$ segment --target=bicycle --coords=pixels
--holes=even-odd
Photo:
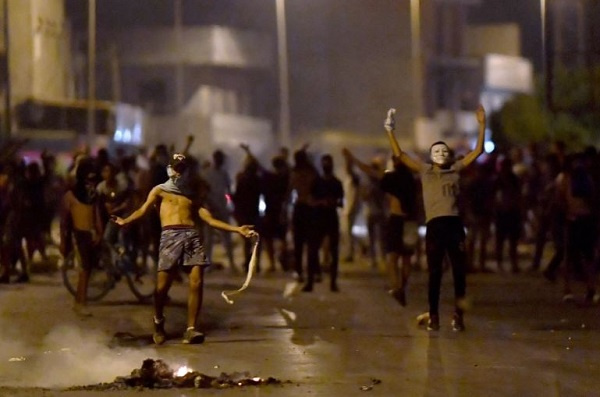
[[[98,301],[107,295],[116,285],[121,278],[125,277],[129,288],[139,301],[144,303],[149,301],[152,297],[155,289],[157,273],[156,264],[153,260],[142,261],[142,264],[133,263],[125,253],[124,249],[118,250],[103,241],[98,248],[100,250],[98,263],[91,271],[87,294],[87,301]],[[81,261],[78,253],[75,248],[64,260],[61,266],[61,272],[64,285],[74,297],[76,293]]]

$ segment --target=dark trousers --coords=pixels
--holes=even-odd
[[[567,283],[576,271],[576,265],[579,261],[580,267],[579,272],[585,279],[588,284],[589,289],[594,289],[596,273],[594,264],[595,258],[595,250],[597,238],[596,227],[597,229],[597,219],[593,216],[580,216],[573,220],[567,220],[566,227],[566,235],[565,258],[566,260],[565,279]]]
[[[551,230],[555,253],[548,264],[545,271],[548,278],[552,280],[556,278],[559,268],[563,261],[565,256],[565,220],[562,218],[556,218],[553,223]]]
[[[459,217],[451,216],[434,218],[427,223],[426,246],[427,261],[429,270],[429,283],[428,294],[430,310],[429,311],[430,315],[439,315],[439,304],[444,258],[447,255],[450,261],[453,276],[455,297],[457,304],[459,300],[465,297],[466,291],[466,268],[465,235],[463,224]],[[457,312],[462,312],[458,306]]]
[[[294,246],[294,262],[295,270],[298,276],[302,277],[303,273],[303,253],[305,245],[308,245],[310,233],[312,232],[311,227],[311,222],[313,222],[313,209],[309,206],[305,204],[296,204],[294,207],[292,217],[292,226]]]
[[[308,284],[314,283],[314,276],[321,271],[319,259],[319,250],[327,237],[329,242],[328,247],[331,260],[330,267],[330,280],[331,286],[335,285],[337,281],[339,258],[339,243],[340,239],[339,220],[336,213],[332,215],[317,215],[317,220],[309,238],[308,249]]]

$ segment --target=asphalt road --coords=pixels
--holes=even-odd
[[[243,281],[243,275],[232,276],[225,271],[210,272],[207,276],[201,326],[208,336],[203,345],[181,345],[181,336],[185,328],[186,284],[175,284],[171,294],[172,302],[166,309],[168,341],[163,347],[151,344],[151,306],[138,304],[123,281],[101,301],[91,306],[93,317],[80,319],[71,311],[71,301],[57,273],[35,273],[30,284],[0,285],[0,396],[139,396],[140,390],[112,391],[83,390],[77,387],[113,381],[117,376],[127,375],[147,358],[162,359],[173,368],[184,366],[211,376],[223,373],[248,372],[250,376],[278,378],[283,385],[253,386],[225,389],[178,389],[144,390],[144,394],[166,396],[447,396],[600,396],[600,307],[561,303],[560,285],[546,282],[539,274],[475,274],[468,277],[468,292],[473,306],[466,316],[466,332],[456,333],[451,330],[452,298],[451,273],[444,274],[440,332],[429,332],[416,326],[415,317],[426,309],[426,273],[413,272],[406,308],[401,307],[386,293],[383,273],[374,271],[365,264],[342,264],[339,293],[329,293],[327,278],[311,293],[283,296],[292,279],[283,274],[259,275],[245,292],[234,297],[235,303],[229,306],[220,296],[221,290],[237,288]],[[577,298],[582,299],[584,286],[579,286]]]

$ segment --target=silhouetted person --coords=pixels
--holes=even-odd
[[[236,176],[236,188],[233,195],[234,211],[234,217],[238,225],[259,225],[259,205],[261,193],[261,181],[258,174],[259,168],[258,163],[253,156],[247,156],[242,169]],[[249,265],[252,253],[252,241],[245,238],[243,247],[244,257],[244,267],[247,271]],[[257,271],[260,271],[260,262],[257,258]]]
[[[494,217],[494,185],[495,165],[494,161],[489,160],[482,164],[475,163],[464,172],[472,172],[465,179],[465,184],[461,188],[461,194],[464,200],[464,218],[467,229],[467,238],[466,242],[467,250],[468,267],[469,271],[474,272],[478,271],[486,273],[492,271],[486,267],[487,253],[487,248],[491,235],[491,228]],[[477,264],[474,263],[477,257]]]
[[[597,205],[598,193],[591,174],[584,164],[582,156],[578,155],[567,159],[565,169],[557,178],[557,200],[564,207],[565,220],[566,256],[565,260],[566,266],[564,274],[564,301],[573,300],[571,285],[571,279],[576,268],[576,263],[581,263],[583,275],[587,286],[587,292],[585,298],[586,303],[596,303],[600,300],[600,296],[596,294],[596,272],[595,265],[598,221],[597,223]]]
[[[295,276],[299,282],[304,282],[303,259],[304,248],[308,245],[310,234],[314,231],[313,227],[315,212],[312,203],[312,189],[315,181],[319,176],[318,172],[311,162],[305,149],[301,149],[294,153],[294,164],[290,176],[290,191],[295,193],[295,198],[292,217],[292,227],[294,246],[294,256]]]
[[[327,154],[321,157],[322,176],[316,178],[311,189],[314,223],[308,239],[308,276],[307,281],[302,290],[306,292],[312,291],[316,275],[320,273],[319,250],[326,238],[331,260],[330,267],[330,291],[339,292],[337,282],[339,259],[339,247],[340,231],[337,210],[342,207],[344,194],[342,183],[333,173],[333,159],[331,155]]]
[[[353,232],[353,228],[355,224],[361,208],[361,199],[360,195],[361,183],[359,175],[355,172],[353,160],[347,156],[345,156],[345,165],[346,177],[343,182],[345,196],[343,210],[343,219],[342,226],[347,245],[347,253],[343,260],[347,262],[354,262],[355,250],[357,242]]]
[[[285,160],[282,156],[275,156],[272,160],[272,170],[263,170],[261,182],[261,190],[263,194],[265,205],[264,215],[260,223],[261,239],[266,252],[270,271],[275,270],[276,256],[278,256],[283,270],[288,270],[287,241],[287,230],[289,225],[288,214],[288,203],[289,195],[288,189],[290,176],[288,167]]]
[[[494,183],[495,234],[496,246],[496,260],[499,272],[503,270],[503,254],[505,241],[508,241],[509,255],[512,272],[515,273],[519,272],[518,261],[518,254],[517,250],[522,228],[524,207],[522,191],[522,181],[514,171],[512,161],[508,158],[503,158],[500,162],[497,176]]]
[[[215,218],[223,222],[229,222],[230,216],[230,210],[228,206],[228,198],[232,198],[231,183],[229,175],[225,168],[226,155],[221,151],[217,150],[213,152],[213,160],[212,165],[208,168],[203,170],[202,175],[208,186],[207,201],[207,206]],[[230,233],[221,233],[221,238],[224,246],[231,271],[237,271],[234,259],[232,239]],[[210,261],[212,261],[212,257],[215,231],[211,228],[206,227],[204,231],[205,235],[206,254]]]

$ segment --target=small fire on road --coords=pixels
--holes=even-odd
[[[259,377],[253,377],[247,372],[222,373],[216,377],[207,375],[191,369],[186,366],[182,366],[176,370],[171,369],[163,360],[145,359],[142,364],[141,368],[137,368],[132,371],[130,375],[117,377],[113,382],[93,385],[72,387],[67,390],[93,390],[97,391],[120,390],[135,388],[218,388],[223,388],[251,386],[282,385],[282,381],[272,377],[265,378]]]

